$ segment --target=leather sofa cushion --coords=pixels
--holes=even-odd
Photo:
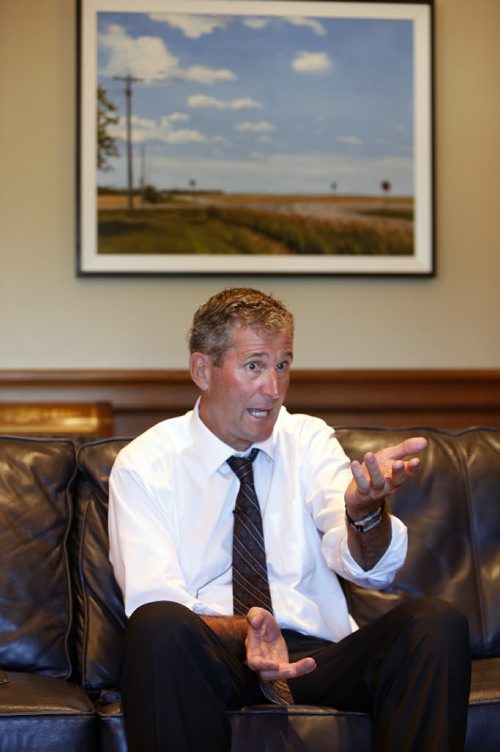
[[[477,578],[477,594],[482,630],[481,656],[500,656],[500,608],[499,585],[500,559],[500,515],[499,505],[500,483],[500,429],[473,429],[462,433],[459,439],[460,453],[463,468],[467,470],[466,488],[473,555]]]
[[[75,449],[72,441],[22,438],[0,436],[0,666],[4,669],[34,672],[57,678],[69,677],[71,670],[68,642],[71,623],[71,600],[69,570],[65,544],[71,518],[68,488],[75,470]]]
[[[101,744],[101,748],[107,752],[127,752],[128,748],[126,736],[124,717],[120,695],[118,694],[114,697],[109,697],[107,693],[103,693],[101,697],[101,702],[97,704],[98,721],[99,729],[99,736]]]
[[[116,456],[127,440],[111,439],[86,444],[79,449],[77,459],[79,471],[74,490],[75,520],[74,527],[75,575],[76,620],[75,624],[77,672],[81,683],[88,691],[93,692],[117,686],[119,681],[122,635],[126,620],[121,593],[114,576],[108,555],[108,478]]]
[[[307,706],[292,706],[260,705],[246,707],[230,713],[232,737],[232,751],[237,752],[275,752],[279,750],[312,750],[320,752],[371,752],[372,725],[370,717],[365,713],[341,712],[331,708]]]
[[[18,752],[32,750],[39,752],[89,752],[96,749],[96,723],[94,706],[81,688],[74,684],[58,679],[21,672],[8,672],[8,683],[0,686],[0,748],[2,752]]]
[[[472,673],[471,690],[468,715],[466,752],[492,752],[499,749],[500,729],[500,657],[477,660],[472,661]]]

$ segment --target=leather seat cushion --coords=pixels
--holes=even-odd
[[[0,685],[0,747],[3,752],[16,752],[32,750],[39,752],[51,752],[86,751],[95,749],[96,722],[93,705],[81,688],[64,680],[22,672],[12,672],[7,672],[8,683]]]

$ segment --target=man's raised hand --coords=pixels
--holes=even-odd
[[[427,445],[427,440],[422,437],[414,437],[406,440],[397,445],[385,448],[375,453],[370,452],[366,454],[362,463],[356,460],[351,463],[353,478],[345,493],[345,502],[350,513],[365,512],[373,508],[374,502],[380,502],[387,496],[395,492],[405,481],[409,477],[416,473],[420,464],[420,459],[414,455],[424,450]]]

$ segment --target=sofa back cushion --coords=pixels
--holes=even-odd
[[[477,595],[482,636],[480,655],[484,657],[500,656],[500,589],[499,585],[500,561],[500,429],[474,429],[462,433],[458,438],[459,448],[465,480],[471,533],[472,554],[475,566]]]
[[[73,567],[75,584],[75,627],[77,672],[79,680],[88,691],[97,692],[102,689],[118,687],[119,680],[122,634],[126,621],[121,593],[114,577],[108,554],[108,481],[111,468],[118,453],[128,440],[112,439],[90,443],[80,447],[77,456],[78,472],[73,491],[75,516],[73,549],[75,556]]]
[[[500,563],[500,431],[496,429],[473,429],[457,434],[431,429],[409,429],[347,428],[337,430],[337,436],[351,459],[361,459],[365,453],[398,443],[413,435],[424,435],[428,440],[418,475],[410,480],[392,497],[391,506],[393,512],[407,524],[409,533],[409,548],[407,558],[391,586],[382,592],[368,591],[346,584],[346,590],[352,615],[361,625],[397,604],[404,597],[425,595],[443,598],[452,603],[468,617],[473,655],[480,657],[500,655],[500,606],[494,598],[495,579]]]
[[[0,668],[39,673],[58,678],[69,678],[71,671],[69,648],[69,636],[71,625],[71,606],[70,577],[66,548],[66,543],[71,517],[68,489],[75,470],[75,447],[72,441],[0,436]]]

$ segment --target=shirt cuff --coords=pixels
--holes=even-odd
[[[392,534],[391,543],[380,559],[372,569],[365,571],[354,559],[349,550],[345,525],[331,529],[324,535],[322,543],[322,551],[328,566],[338,574],[350,581],[363,587],[373,589],[380,589],[389,585],[393,580],[396,573],[402,566],[406,558],[408,541],[406,526],[400,519],[390,515]]]

